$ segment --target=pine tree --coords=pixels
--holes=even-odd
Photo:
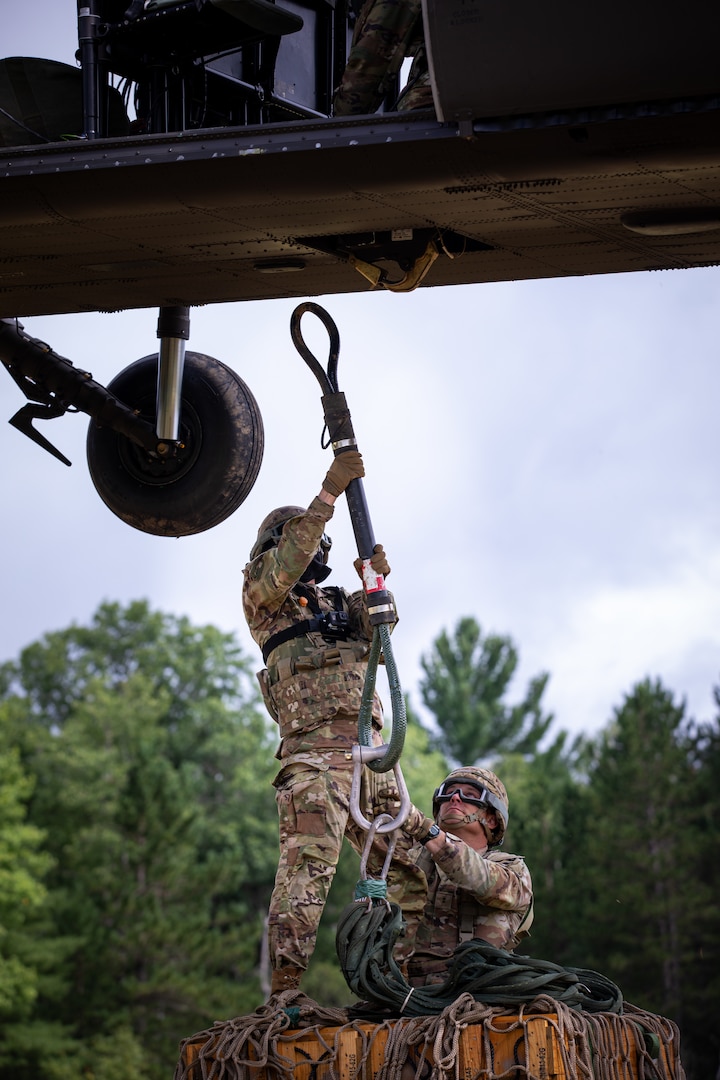
[[[552,722],[552,715],[543,715],[542,698],[549,676],[542,674],[532,679],[521,702],[513,707],[504,701],[518,665],[518,651],[509,636],[483,635],[479,623],[469,616],[459,621],[452,638],[445,630],[436,638],[430,653],[420,659],[424,675],[420,685],[423,702],[433,713],[440,731],[433,741],[435,747],[460,764],[468,765],[500,753],[530,754],[536,749]]]
[[[529,939],[522,944],[520,951],[561,964],[570,963],[569,937],[578,918],[577,899],[571,882],[575,871],[573,853],[584,846],[584,827],[587,799],[587,785],[582,774],[586,748],[583,738],[577,738],[568,744],[568,734],[562,731],[547,749],[527,758],[517,754],[504,756],[493,764],[507,786],[510,803],[509,825],[504,844],[505,848],[524,857],[532,876],[536,917]]]
[[[620,985],[626,997],[641,1006],[682,1021],[683,986],[682,981],[685,917],[695,884],[688,880],[685,849],[693,783],[684,705],[675,705],[672,694],[657,680],[638,683],[614,714],[614,721],[599,742],[589,772],[590,784],[586,842],[576,856],[578,894],[582,897],[583,920],[577,938],[577,965],[604,968],[606,974]]]
[[[720,687],[715,687],[714,696],[717,712],[713,721],[699,724],[694,730],[692,766],[693,778],[687,821],[683,829],[683,855],[690,893],[684,924],[686,934],[683,969],[683,1056],[689,1080],[720,1075],[720,1035],[716,1020],[720,1006],[720,918],[718,900],[720,893],[720,715]]]

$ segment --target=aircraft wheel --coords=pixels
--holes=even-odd
[[[264,446],[263,420],[254,397],[240,377],[223,363],[201,353],[185,352],[179,439],[182,445],[175,456],[166,460],[154,457],[122,435],[91,421],[87,439],[87,455],[90,473],[97,492],[108,508],[126,523],[149,534],[178,537],[202,532],[222,522],[239,507],[251,490],[259,472]],[[140,359],[121,372],[107,387],[124,403],[154,423],[156,409],[157,353]]]

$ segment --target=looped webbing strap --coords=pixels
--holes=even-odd
[[[358,739],[360,746],[373,746],[372,707],[376,683],[377,669],[382,655],[387,673],[391,699],[392,715],[392,727],[390,741],[383,756],[368,763],[368,767],[375,772],[386,772],[394,768],[400,758],[404,744],[407,725],[407,716],[405,699],[403,695],[390,639],[390,630],[388,624],[378,624],[373,629],[373,638],[367,664],[367,668],[358,718]]]

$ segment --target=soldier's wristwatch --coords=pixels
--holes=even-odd
[[[426,835],[418,840],[418,844],[419,843],[424,846],[428,841],[435,838],[440,834],[441,830],[437,824],[433,824],[430,828]]]

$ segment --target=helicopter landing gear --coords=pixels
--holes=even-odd
[[[225,364],[201,353],[185,352],[179,404],[176,442],[159,443],[157,452],[150,452],[109,428],[91,421],[87,439],[87,457],[91,478],[100,497],[114,514],[136,529],[156,535],[180,537],[208,530],[229,517],[247,497],[259,473],[264,446],[262,417],[254,397],[241,378]],[[158,353],[140,359],[121,372],[109,385],[107,389],[140,415],[155,424],[158,380]]]

